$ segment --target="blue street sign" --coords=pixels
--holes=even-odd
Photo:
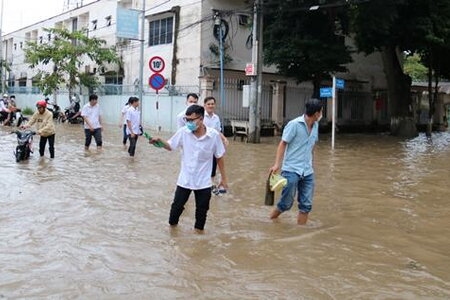
[[[345,80],[343,79],[337,79],[336,77],[336,88],[340,89],[344,89],[345,85]]]
[[[157,91],[161,89],[165,86],[165,79],[162,74],[156,73],[149,78],[149,85],[154,89]]]
[[[131,39],[139,39],[139,21],[140,11],[138,11],[119,7],[117,8],[116,31],[116,35],[118,38]]]
[[[332,87],[327,87],[325,88],[320,88],[320,97],[323,98],[331,98],[332,96]]]

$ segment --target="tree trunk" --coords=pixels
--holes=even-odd
[[[431,49],[429,49],[428,58],[428,98],[429,106],[428,121],[426,131],[426,136],[430,138],[432,134],[433,118],[434,113],[433,108],[434,107],[433,102],[433,91],[432,87],[433,75],[432,69],[433,61],[432,53]]]
[[[321,81],[322,81],[320,76],[314,76],[313,81],[312,79],[313,87],[313,91],[312,98],[320,99],[320,93]]]
[[[417,136],[417,129],[412,109],[411,86],[411,81],[410,77],[404,74],[401,66],[397,52],[395,47],[391,46],[383,49],[381,53],[388,86],[388,90],[391,119],[391,134],[401,137],[410,138]]]

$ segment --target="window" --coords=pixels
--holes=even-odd
[[[106,22],[106,26],[111,26],[112,17],[110,16],[108,16],[105,18]]]
[[[78,30],[78,20],[77,18],[73,18],[72,21],[72,32],[74,32]]]
[[[149,46],[164,44],[168,44],[172,43],[173,27],[173,16],[168,18],[152,21],[150,22],[149,35]]]
[[[92,23],[92,30],[96,30],[97,28],[97,20],[94,20],[90,23]]]
[[[49,43],[51,40],[51,34],[50,32],[47,36]]]
[[[24,48],[23,47],[23,42],[20,42],[20,49]]]
[[[43,42],[43,38],[41,35],[39,38],[39,43],[42,44]]]
[[[14,50],[17,50],[17,43],[14,43]]]

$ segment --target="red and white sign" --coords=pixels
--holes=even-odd
[[[156,73],[159,73],[163,71],[165,67],[165,63],[164,59],[159,56],[155,56],[151,58],[149,62],[149,66],[150,70]]]
[[[245,71],[246,76],[254,76],[258,75],[256,73],[256,69],[254,64],[250,63],[249,62],[246,66]]]

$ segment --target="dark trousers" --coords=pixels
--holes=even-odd
[[[45,148],[48,139],[49,145],[50,158],[54,158],[54,154],[55,154],[54,150],[55,134],[52,135],[47,137],[41,136],[40,139],[39,146],[39,150],[40,156],[44,156]]]
[[[207,214],[211,197],[211,188],[205,188],[207,189],[194,190],[196,206],[195,219],[195,228],[198,229],[203,230],[206,222]],[[184,210],[184,206],[188,200],[192,190],[184,188],[177,186],[173,203],[172,202],[169,220],[169,225],[174,225],[178,224],[179,218]]]
[[[88,147],[90,146],[92,138],[93,135],[97,146],[97,147],[101,147],[102,145],[102,132],[101,128],[96,128],[92,133],[89,129],[85,129],[85,146]]]
[[[132,158],[135,154],[135,151],[138,138],[138,135],[137,135],[133,138],[130,134],[129,138],[130,142],[129,150],[128,148],[128,152]]]
[[[0,120],[2,121],[8,117],[8,113],[4,111],[0,111]]]
[[[126,145],[127,140],[129,137],[129,136],[126,131],[127,125],[123,125],[123,144]]]
[[[212,172],[211,177],[215,177],[216,176],[217,164],[217,160],[215,156],[213,156],[213,161]]]

